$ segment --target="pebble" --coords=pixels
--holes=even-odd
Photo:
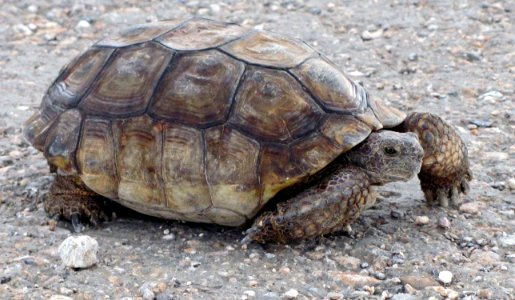
[[[91,27],[91,24],[86,20],[81,20],[77,23],[76,28],[87,28]]]
[[[86,235],[80,236],[71,236],[62,242],[58,249],[59,255],[65,266],[75,268],[86,268],[90,267],[94,265],[98,262],[97,254],[99,246],[97,241],[91,237]]]
[[[334,278],[337,279],[342,282],[346,285],[352,287],[361,287],[367,285],[371,286],[377,284],[381,281],[375,278],[370,276],[353,273],[348,272],[330,271],[329,276]]]
[[[461,205],[460,204],[459,211],[461,212],[471,214],[477,214],[479,211],[479,207],[477,202],[469,202]]]
[[[255,297],[256,295],[255,291],[249,290],[247,290],[243,292],[244,295],[248,297]]]
[[[403,288],[405,289],[403,290],[409,294],[414,294],[416,293],[416,289],[414,288],[409,284],[405,284]]]
[[[512,235],[503,236],[499,238],[499,242],[502,247],[509,248],[514,248],[515,250],[515,234],[510,234]]]
[[[394,296],[389,299],[393,300],[414,300],[419,299],[415,296],[410,294],[403,293],[399,293],[399,294],[392,295]]]
[[[450,222],[446,216],[441,216],[439,217],[438,218],[438,226],[442,228],[447,229],[451,227],[451,223]]]
[[[162,240],[175,240],[176,236],[175,238],[175,234],[172,233],[170,234],[163,235]]]
[[[374,277],[380,280],[382,280],[386,279],[386,275],[384,273],[380,272],[376,272],[375,274],[374,272]]]
[[[403,219],[405,216],[405,212],[400,210],[391,210],[390,214],[392,218],[399,219]]]
[[[425,225],[429,223],[429,218],[426,216],[416,216],[415,221],[416,224],[419,225]]]
[[[334,256],[333,259],[334,260],[341,266],[346,269],[353,270],[360,268],[361,260],[355,257],[344,255],[337,255],[339,256]]]
[[[361,37],[363,41],[368,41],[379,38],[383,35],[383,30],[381,29],[377,29],[379,30],[373,31],[366,30],[361,33]]]
[[[490,290],[488,289],[480,289],[478,292],[478,297],[481,299],[490,299],[492,296],[492,294]]]
[[[400,278],[403,284],[408,284],[417,290],[421,290],[431,286],[437,286],[439,285],[437,281],[435,280],[430,276],[423,274],[418,274],[414,275],[410,275],[404,276]]]
[[[515,178],[509,178],[507,182],[509,189],[515,191]]]
[[[478,100],[482,101],[486,101],[491,103],[493,104],[499,100],[503,98],[504,95],[501,92],[497,91],[490,91],[483,94],[478,97]]]
[[[327,298],[331,300],[339,300],[344,298],[343,294],[335,292],[329,292],[326,297]]]
[[[449,271],[441,271],[438,276],[439,281],[443,283],[444,284],[449,284],[451,283],[453,278],[453,274]]]
[[[48,299],[51,300],[73,300],[73,298],[61,295],[53,295]]]
[[[297,290],[293,289],[289,289],[288,291],[283,294],[283,298],[288,299],[296,299],[298,297],[299,293]]]

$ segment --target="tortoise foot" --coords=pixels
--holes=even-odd
[[[439,117],[428,113],[413,113],[407,117],[402,126],[403,130],[416,133],[424,150],[424,156],[421,171],[418,176],[426,199],[430,205],[438,205],[443,207],[456,206],[461,203],[460,195],[469,193],[469,182],[472,178],[472,174],[469,165],[467,149],[463,141],[454,129]]]
[[[85,228],[84,223],[88,223],[97,228],[101,222],[108,220],[107,206],[103,205],[104,198],[98,195],[84,187],[78,178],[74,176],[62,176],[58,175],[56,178],[44,200],[44,206],[45,210],[51,218],[58,219],[63,219],[71,222],[74,232],[81,232]]]

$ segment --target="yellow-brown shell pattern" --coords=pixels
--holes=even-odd
[[[369,98],[364,90],[308,45],[290,37],[201,18],[194,18],[184,21],[167,21],[140,25],[101,40],[65,67],[45,95],[40,108],[26,123],[24,131],[26,138],[38,149],[43,151],[50,164],[63,174],[78,174],[86,185],[97,193],[143,213],[164,218],[238,226],[249,220],[278,192],[321,170],[341,154],[361,142],[374,130],[399,124],[404,118],[403,114],[378,100]]]

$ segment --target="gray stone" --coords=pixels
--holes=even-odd
[[[75,268],[86,268],[90,267],[94,265],[98,262],[97,254],[99,246],[97,240],[85,235],[80,236],[70,236],[59,246],[58,251],[59,255],[65,266]]]

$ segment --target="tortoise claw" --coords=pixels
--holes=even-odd
[[[81,218],[79,213],[74,213],[70,215],[70,220],[72,224],[73,229],[75,233],[79,233],[83,231],[84,230],[84,226],[80,220]]]

